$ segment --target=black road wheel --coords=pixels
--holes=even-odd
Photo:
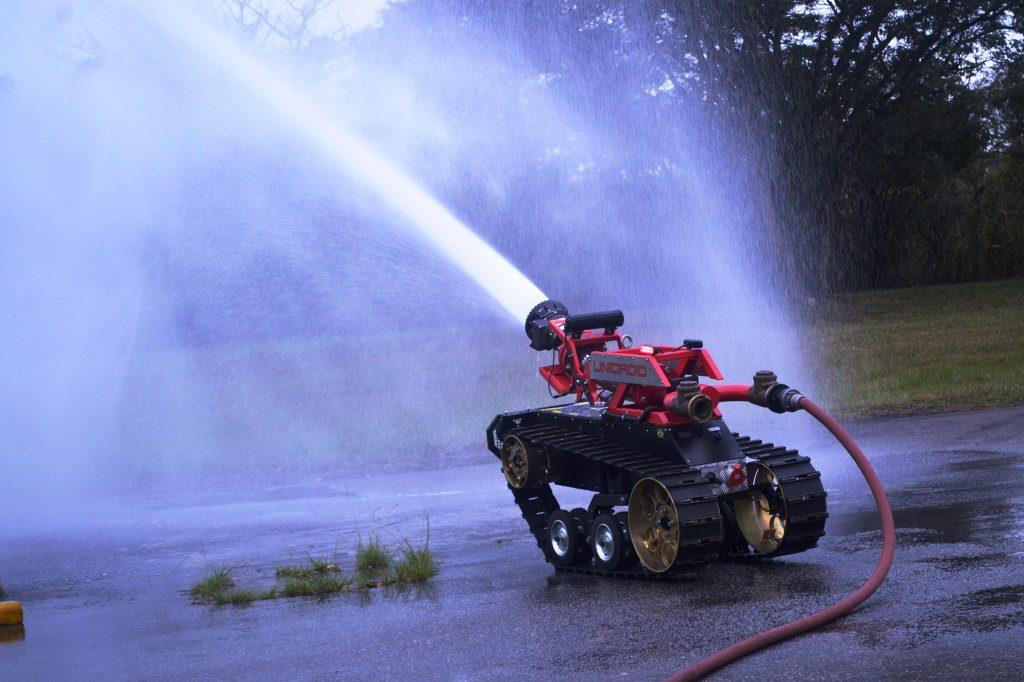
[[[627,562],[631,546],[626,533],[626,523],[616,514],[604,513],[597,516],[594,520],[592,528],[592,546],[595,563],[598,567],[608,570],[616,570],[623,567]]]
[[[553,563],[557,566],[571,566],[579,563],[587,548],[585,539],[586,535],[579,516],[560,508],[548,517],[548,545],[546,550]]]
[[[592,528],[593,516],[587,509],[581,508],[572,508],[569,513],[573,517],[577,530],[580,534],[581,540],[579,547],[579,554],[575,563],[580,564],[588,563],[590,559],[590,535]]]
[[[589,535],[593,519],[593,517],[587,509],[581,508],[572,508],[569,512],[573,518],[578,529],[586,540]]]
[[[619,521],[623,539],[623,557],[620,565],[620,569],[635,567],[639,561],[629,535],[628,514],[625,510],[614,514],[615,518]]]

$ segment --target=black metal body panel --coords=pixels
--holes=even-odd
[[[603,416],[603,410],[598,410],[583,403],[505,413],[495,417],[487,431],[489,448],[495,455],[499,454],[501,440],[512,429],[544,423],[552,423],[564,426],[571,426],[583,433],[664,457],[668,462],[697,466],[742,457],[740,448],[723,420],[711,420],[704,424],[695,424],[666,428]]]
[[[716,462],[742,458],[742,452],[733,435],[722,420],[712,420],[706,423],[665,428],[605,416],[604,411],[583,403],[506,413],[495,417],[487,431],[488,447],[498,457],[503,439],[513,430],[543,425],[559,426],[598,439],[612,448],[619,446],[664,460],[667,465],[693,467]],[[559,459],[552,462],[553,483],[608,494],[628,494],[636,482],[627,461],[618,467],[609,466],[593,458],[575,454],[568,449],[551,450],[551,456]]]

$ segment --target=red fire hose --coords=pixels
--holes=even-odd
[[[839,602],[818,612],[750,637],[717,652],[693,664],[670,676],[667,680],[673,682],[696,680],[747,655],[792,637],[818,628],[850,612],[873,594],[885,579],[893,560],[895,548],[895,535],[892,511],[882,483],[864,454],[847,432],[825,411],[806,397],[800,397],[798,405],[812,415],[835,436],[854,460],[868,484],[879,512],[883,538],[881,557],[869,579],[857,590]],[[726,399],[741,399],[741,391],[737,390]]]

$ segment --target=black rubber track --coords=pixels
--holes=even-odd
[[[663,573],[653,573],[639,566],[629,570],[605,570],[591,563],[577,566],[555,566],[557,571],[638,579],[657,579],[686,577],[718,557],[723,538],[723,521],[716,496],[698,469],[667,461],[661,457],[555,425],[543,424],[513,430],[506,435],[516,435],[528,444],[547,448],[555,461],[561,450],[628,472],[636,478],[653,477],[665,485],[676,504],[680,517],[680,554],[670,570]],[[783,489],[787,505],[787,531],[782,544],[772,557],[799,552],[813,547],[823,534],[826,517],[826,494],[821,485],[819,473],[811,466],[809,458],[786,448],[735,434],[744,456],[759,460],[775,473]],[[547,526],[548,516],[560,508],[549,484],[516,490],[510,487],[515,501],[546,560],[552,563],[548,545]]]
[[[827,495],[821,483],[820,473],[811,465],[809,457],[800,455],[797,451],[733,433],[745,456],[756,459],[766,465],[776,476],[782,488],[786,502],[786,531],[780,547],[765,559],[801,552],[814,547],[825,533],[825,524],[828,516],[826,502]]]

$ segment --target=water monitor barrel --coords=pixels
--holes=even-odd
[[[624,316],[621,310],[617,310],[571,315],[565,305],[555,300],[546,300],[535,306],[529,313],[525,322],[525,330],[532,348],[539,351],[557,349],[561,343],[559,339],[552,331],[548,324],[549,321],[560,318],[565,318],[564,330],[566,334],[577,336],[590,329],[615,330],[623,324]]]
[[[600,329],[612,331],[624,324],[624,316],[622,310],[609,311],[571,315],[566,318],[564,328],[565,334],[576,335],[582,334],[585,330]]]

